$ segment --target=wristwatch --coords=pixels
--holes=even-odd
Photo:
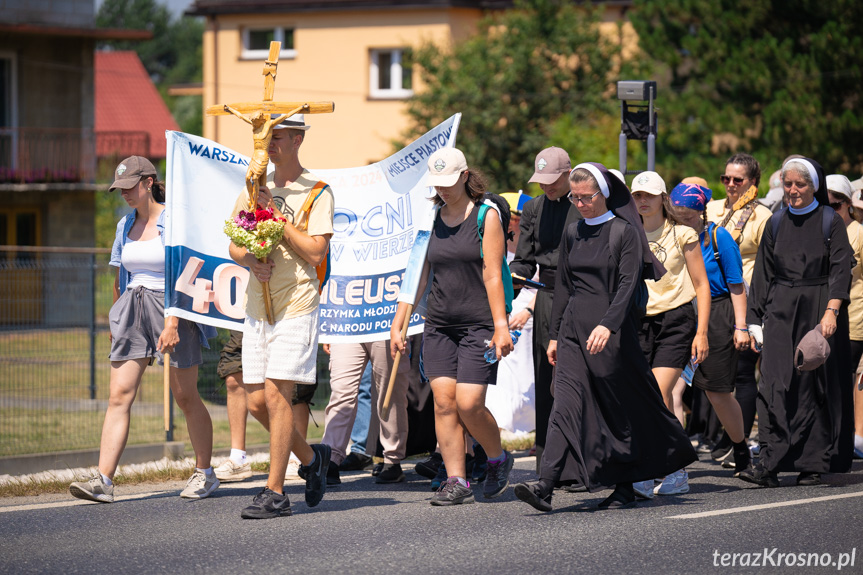
[[[827,307],[828,312],[829,311],[831,311],[835,314],[834,315],[838,317],[839,313],[839,309],[830,307]]]
[[[530,314],[528,315],[532,316],[534,315],[534,311],[533,308],[529,307],[526,307],[525,310]],[[837,314],[838,316],[838,311]]]

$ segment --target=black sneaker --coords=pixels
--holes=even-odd
[[[307,467],[305,471],[305,501],[309,507],[313,507],[319,504],[323,498],[328,484],[329,469],[335,468],[338,474],[337,467],[330,464],[331,447],[325,444],[316,444],[311,446],[316,456],[313,464]]]
[[[751,465],[747,468],[737,472],[736,477],[747,482],[756,484],[763,487],[773,488],[780,487],[777,474],[766,470],[760,462],[756,465]]]
[[[331,487],[341,485],[341,481],[340,476],[339,467],[331,462],[326,472],[326,484]]]
[[[437,506],[448,506],[462,504],[470,504],[475,502],[472,490],[468,487],[461,485],[456,478],[450,478],[441,484],[440,488],[432,498],[431,504]]]
[[[356,471],[360,471],[368,469],[373,466],[373,461],[371,457],[363,453],[351,452],[348,455],[338,467],[340,472]]]
[[[289,500],[286,494],[279,494],[266,487],[254,497],[252,505],[242,510],[241,514],[241,518],[246,519],[264,519],[273,518],[281,516],[290,516],[292,513]]]
[[[439,452],[433,452],[427,459],[420,462],[415,465],[415,472],[428,479],[434,479],[443,461]]]
[[[373,477],[377,477],[381,472],[384,466],[383,461],[379,463],[375,464],[372,470],[371,474]]]
[[[508,479],[513,466],[514,459],[510,452],[503,450],[504,460],[498,463],[488,462],[488,467],[487,476],[484,485],[483,492],[484,498],[496,498],[503,494],[509,485]]]
[[[486,479],[488,467],[488,457],[482,446],[477,443],[474,446],[474,462],[471,474],[471,481],[475,483],[483,482]]]
[[[820,485],[822,482],[820,473],[811,472],[801,472],[798,476],[796,480],[797,485],[802,486],[811,486]]]
[[[386,484],[404,482],[406,477],[402,470],[400,463],[389,464],[391,463],[385,463],[380,473],[376,478],[375,483]]]
[[[519,483],[514,486],[514,493],[517,498],[527,503],[539,511],[548,512],[552,510],[551,500],[553,496],[550,494],[542,498],[537,484],[532,485],[528,485],[524,483]]]

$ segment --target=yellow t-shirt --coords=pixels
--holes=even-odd
[[[668,272],[658,281],[646,280],[649,297],[645,315],[652,316],[665,312],[691,302],[696,296],[695,289],[688,271],[683,253],[684,247],[698,241],[698,236],[692,228],[684,225],[672,225],[670,221],[666,220],[663,226],[652,232],[645,232],[651,249]]]
[[[297,254],[284,238],[268,256],[275,264],[269,284],[275,321],[305,315],[315,310],[319,304],[318,282],[316,268]],[[290,222],[294,223],[311,188],[318,182],[317,178],[305,169],[299,178],[284,188],[275,187],[271,175],[267,184],[279,209]],[[333,194],[328,186],[313,204],[310,214],[307,232],[310,236],[333,234]],[[246,293],[245,309],[248,316],[260,320],[266,319],[262,285],[251,273]],[[248,198],[245,188],[239,196],[232,212],[232,217],[248,207]]]
[[[856,341],[863,341],[863,225],[853,220],[847,227],[850,242],[857,264],[852,270],[852,280],[850,294],[850,303],[848,308],[850,329],[850,339]]]
[[[764,206],[756,203],[756,208],[744,227],[742,232],[741,239],[738,243],[741,253],[743,268],[743,275],[747,284],[751,284],[758,247],[765,227],[772,214],[770,210]],[[718,199],[709,202],[706,207],[707,219],[719,225],[729,213],[726,207],[726,199]],[[743,211],[738,209],[724,227],[730,232],[734,230]]]

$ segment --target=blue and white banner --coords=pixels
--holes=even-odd
[[[364,167],[340,169],[309,169],[313,174],[329,184],[335,196],[334,235],[330,244],[330,278],[321,296],[320,342],[325,343],[387,340],[406,266],[418,234],[431,228],[434,213],[429,198],[432,191],[425,183],[427,159],[438,148],[454,146],[460,115],[456,114],[389,158]],[[249,158],[203,138],[168,130],[166,244],[168,248],[166,314],[214,326],[240,330],[245,315],[243,304],[249,272],[231,260],[228,254],[229,241],[222,229],[242,188]],[[412,316],[409,335],[423,330],[423,307],[418,305]]]

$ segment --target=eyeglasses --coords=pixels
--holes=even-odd
[[[729,185],[733,181],[734,185],[739,185],[743,183],[747,178],[733,177],[725,175],[721,175],[720,180],[723,185]]]
[[[580,203],[585,205],[591,203],[595,197],[601,193],[601,190],[589,196],[585,197],[574,196],[571,191],[567,196],[572,204],[577,205]]]

